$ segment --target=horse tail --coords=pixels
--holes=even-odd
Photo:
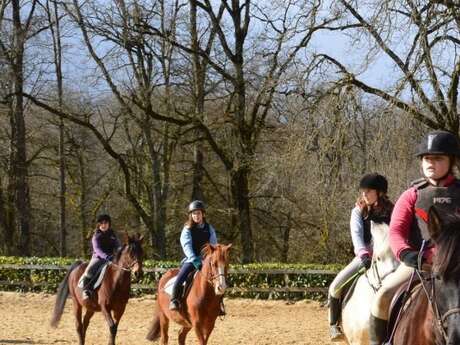
[[[66,300],[69,294],[69,287],[68,280],[70,275],[72,271],[82,263],[82,261],[77,261],[70,267],[65,276],[63,280],[59,285],[56,297],[53,314],[50,323],[53,328],[56,328],[61,318],[65,306]]]
[[[157,340],[160,336],[160,318],[159,313],[158,311],[154,318],[146,337],[147,340],[153,341]]]

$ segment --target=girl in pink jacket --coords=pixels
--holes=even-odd
[[[396,202],[391,218],[390,227],[390,245],[397,259],[401,261],[401,265],[395,271],[386,277],[377,293],[372,306],[371,311],[369,336],[371,345],[382,345],[387,339],[387,329],[389,314],[389,309],[392,298],[401,285],[408,282],[414,270],[418,265],[418,256],[423,244],[422,264],[430,265],[435,249],[429,242],[429,235],[427,229],[428,211],[431,206],[439,204],[449,206],[460,205],[460,181],[454,177],[453,170],[456,160],[460,155],[460,145],[456,136],[449,132],[443,131],[434,131],[429,133],[420,144],[416,155],[420,158],[423,177],[413,182],[410,188],[405,191]]]

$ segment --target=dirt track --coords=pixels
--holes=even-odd
[[[256,345],[273,345],[296,344],[318,345],[329,344],[327,333],[326,309],[322,307],[316,302],[303,301],[288,305],[285,301],[264,301],[244,299],[226,299],[227,315],[225,321],[216,321],[216,327],[210,337],[209,345],[226,345],[233,344]],[[78,344],[71,308],[72,302],[68,300],[62,320],[57,329],[52,329],[49,325],[49,321],[54,302],[54,296],[43,294],[24,294],[4,292],[0,292],[0,345],[17,344],[47,344],[51,345],[62,344]],[[140,345],[155,344],[144,339],[153,315],[154,303],[152,296],[142,298],[130,300],[125,314],[121,320],[117,337],[117,345]],[[92,319],[88,331],[86,345],[106,344],[108,339],[108,330],[102,317],[99,312]],[[170,344],[177,344],[177,325],[170,328]],[[187,344],[197,344],[195,336],[191,332],[188,338]]]

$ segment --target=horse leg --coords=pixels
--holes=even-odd
[[[186,327],[182,327],[182,328],[179,332],[178,341],[179,345],[185,345],[185,340],[188,333],[191,329],[191,328]]]
[[[79,345],[84,345],[85,343],[85,338],[82,321],[82,308],[78,301],[74,301],[73,306],[75,318],[75,323],[76,329],[79,339]]]
[[[209,320],[209,323],[205,326],[204,331],[204,338],[206,343],[207,343],[210,335],[214,328],[215,324],[215,320],[213,321]]]
[[[163,345],[167,345],[168,343],[169,338],[168,334],[169,324],[169,320],[167,316],[162,312],[161,311],[159,316],[160,320],[160,335],[161,333],[160,340],[160,344]]]
[[[123,314],[124,314],[125,308],[126,305],[122,305],[121,307],[113,310],[113,317],[115,324],[115,332],[117,331],[120,320]],[[114,336],[114,340],[113,341],[115,345],[115,334]]]
[[[205,345],[207,344],[207,340],[205,336],[205,331],[204,333],[203,325],[199,324],[195,324],[194,327],[195,333],[198,339],[200,345]]]
[[[94,314],[94,311],[90,310],[86,310],[86,312],[84,316],[83,321],[82,333],[83,339],[85,339],[87,330],[90,320]]]
[[[115,339],[117,331],[117,325],[113,319],[111,313],[105,306],[101,308],[101,311],[104,316],[109,327],[110,335],[110,337],[108,345],[115,345]]]

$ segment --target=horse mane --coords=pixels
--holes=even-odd
[[[219,244],[213,245],[208,243],[203,246],[201,253],[204,259],[206,259],[209,257],[211,257],[214,252],[217,251],[219,252],[219,255],[224,255],[223,258],[225,262],[229,262],[228,261],[229,250],[225,250],[223,245]]]
[[[457,279],[460,279],[460,215],[455,213],[447,213],[443,212],[441,220],[442,225],[439,234],[435,240],[437,247],[437,251],[434,258],[433,267],[434,272],[446,281]]]
[[[122,246],[118,248],[114,256],[115,256],[115,260],[113,261],[117,262],[119,261],[121,256],[124,249],[127,245],[128,244],[123,244]]]
[[[122,255],[123,251],[126,247],[130,248],[130,250],[135,249],[135,246],[136,242],[142,242],[143,240],[143,236],[138,233],[137,233],[132,236],[129,236],[126,232],[124,235],[124,243],[117,250],[114,255],[116,263],[117,262],[118,262]]]

